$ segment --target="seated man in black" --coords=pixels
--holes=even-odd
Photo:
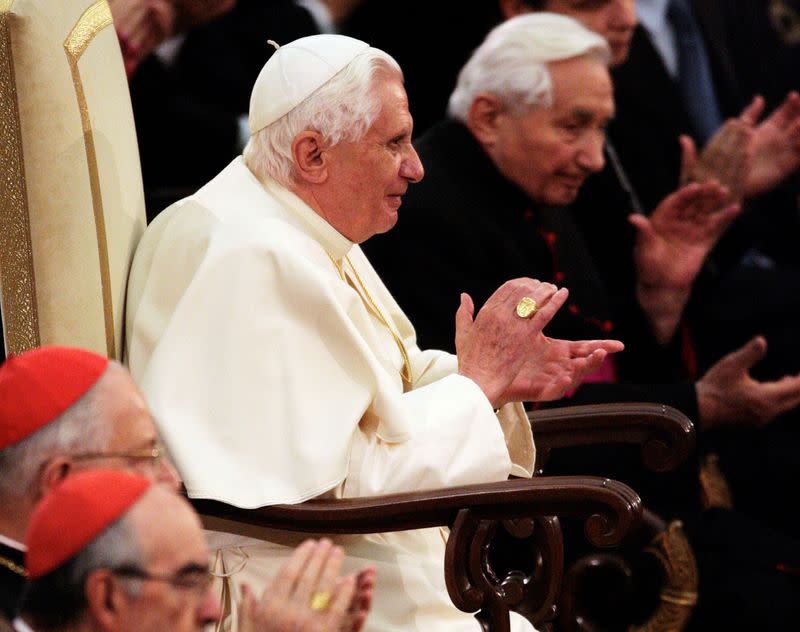
[[[593,384],[584,384],[572,398],[572,402],[659,401],[674,405],[698,421],[701,430],[744,421],[759,423],[795,406],[800,398],[800,379],[790,378],[775,384],[757,383],[748,376],[748,369],[766,351],[760,338],[722,359],[695,384],[678,381],[682,368],[681,347],[660,346],[653,322],[664,323],[677,331],[681,314],[663,313],[661,300],[642,303],[621,314],[613,311],[586,246],[567,209],[560,208],[572,202],[587,176],[603,167],[604,128],[614,111],[611,83],[606,66],[611,55],[599,36],[596,46],[575,50],[566,34],[575,22],[555,15],[537,14],[510,20],[493,31],[462,70],[450,103],[451,117],[418,139],[416,147],[427,167],[427,179],[410,191],[396,231],[368,243],[369,255],[400,304],[414,318],[422,344],[452,348],[450,308],[460,300],[482,304],[499,277],[531,273],[571,287],[566,313],[550,323],[548,335],[612,335],[625,341],[629,362],[607,362]],[[725,205],[726,190],[715,184],[694,184],[668,197],[649,221],[640,222],[639,229],[657,246],[682,219],[701,237],[738,213],[738,207]],[[633,482],[647,504],[663,514],[700,522],[696,471],[691,463],[675,477],[638,478]],[[632,480],[619,452],[596,459],[599,473]],[[696,238],[695,257],[674,262],[683,273],[696,273],[712,241]],[[785,547],[764,553],[772,566],[798,555],[797,545],[789,540]],[[791,590],[791,582],[781,573],[766,574],[773,594]],[[663,269],[651,247],[640,260],[641,274]],[[706,518],[693,534],[698,543],[715,530],[719,520]],[[761,401],[761,417],[741,419],[750,401]],[[735,518],[725,518],[732,533],[734,522],[752,538],[756,528]],[[781,615],[757,602],[759,616]],[[586,474],[591,465],[581,460],[576,465]],[[738,566],[727,550],[724,558],[730,566]],[[791,609],[791,598],[779,601]],[[659,286],[649,288],[659,298]]]

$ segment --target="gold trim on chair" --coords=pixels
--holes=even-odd
[[[106,0],[98,0],[85,11],[73,28],[64,42],[64,46],[69,64],[81,117],[90,183],[97,239],[102,291],[107,354],[111,358],[116,358],[113,309],[111,287],[109,259],[104,212],[93,132],[88,107],[78,64],[80,58],[96,35],[112,23],[111,11]]]
[[[698,597],[698,570],[693,550],[684,532],[682,522],[675,520],[668,525],[667,529],[655,536],[645,551],[653,554],[660,563],[664,576],[664,586],[661,591],[659,605],[655,613],[644,625],[630,627],[628,632],[677,632],[684,629],[696,606]]]
[[[21,131],[9,26],[9,12],[14,0],[0,0],[0,164],[4,165],[0,179],[0,288],[7,349],[9,353],[17,354],[40,345],[39,328],[27,192],[26,188]]]

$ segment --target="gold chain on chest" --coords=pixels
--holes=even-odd
[[[399,350],[403,360],[403,368],[401,371],[401,375],[404,385],[404,390],[408,390],[412,382],[412,374],[408,354],[402,341],[399,336],[394,330],[373,299],[348,256],[345,257],[359,287],[357,287],[345,272],[342,265],[328,253],[329,257],[335,266],[341,278],[355,289],[367,307],[383,324],[387,328],[395,342]]]
[[[0,556],[0,565],[6,568],[14,573],[23,577],[27,578],[27,572],[25,568],[9,559],[2,556]]]

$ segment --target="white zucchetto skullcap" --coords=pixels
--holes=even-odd
[[[279,47],[263,67],[254,85],[250,100],[249,121],[250,133],[254,134],[279,119],[297,106],[349,64],[354,59],[370,47],[365,42],[341,35],[322,34],[301,38]]]

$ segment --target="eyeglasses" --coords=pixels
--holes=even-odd
[[[112,458],[120,458],[145,462],[150,462],[156,465],[163,456],[162,449],[158,444],[154,446],[128,451],[89,452],[70,455],[73,460],[86,460]]]
[[[205,595],[214,578],[207,567],[191,564],[170,575],[154,574],[135,566],[124,566],[112,569],[112,573],[120,577],[148,581],[155,581],[169,584],[178,589],[192,592],[201,597]]]

